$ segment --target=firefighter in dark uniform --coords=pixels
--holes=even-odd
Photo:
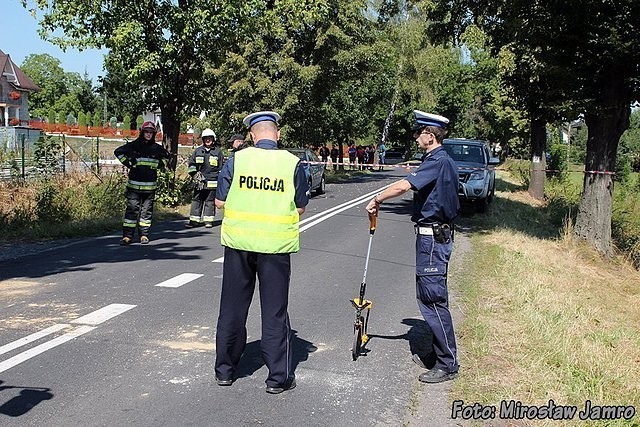
[[[166,169],[170,157],[169,153],[159,144],[155,142],[156,127],[153,122],[149,121],[142,124],[139,137],[126,144],[115,149],[114,154],[123,165],[129,169],[126,187],[126,207],[123,224],[123,237],[120,245],[127,245],[132,244],[136,228],[140,237],[140,243],[145,244],[149,243],[149,231],[152,219],[157,181],[157,175],[158,169]]]
[[[435,366],[419,376],[419,381],[427,383],[437,383],[453,379],[457,376],[459,368],[453,322],[448,306],[447,272],[453,244],[453,223],[460,209],[457,193],[458,189],[458,171],[456,165],[441,145],[444,138],[449,120],[442,116],[414,110],[416,121],[413,136],[419,147],[426,152],[418,169],[375,196],[366,207],[369,214],[378,215],[380,204],[386,200],[400,195],[410,190],[414,190],[414,210],[411,220],[415,223],[416,243],[416,293],[418,306],[427,324],[433,332],[433,352]],[[422,360],[418,355],[414,355],[413,361],[426,368]]]
[[[224,161],[224,157],[222,152],[216,144],[216,135],[212,129],[207,128],[201,133],[202,145],[196,148],[192,154],[188,163],[188,173],[193,177],[194,183],[194,191],[190,211],[189,221],[186,225],[187,228],[193,228],[204,224],[206,228],[212,228],[215,215],[215,208],[214,201],[216,192],[218,175]]]
[[[277,125],[280,115],[271,111],[262,111],[246,116],[242,123],[248,126],[255,145],[236,152],[224,165],[219,177],[216,204],[219,209],[225,209],[221,230],[221,243],[224,247],[223,277],[219,317],[217,321],[215,374],[218,386],[230,386],[233,382],[236,369],[245,348],[247,336],[246,321],[258,276],[262,324],[261,348],[264,361],[269,371],[266,381],[266,393],[277,394],[296,387],[292,361],[292,337],[288,311],[288,299],[290,279],[290,254],[299,251],[299,218],[308,202],[308,186],[304,170],[297,157],[285,150],[277,150],[277,144],[280,134]]]

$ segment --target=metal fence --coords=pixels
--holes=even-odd
[[[92,173],[98,175],[126,171],[113,153],[116,148],[133,138],[117,138],[78,136],[62,134],[47,134],[41,136],[37,143],[30,142],[24,135],[20,135],[13,147],[0,148],[0,180],[7,180],[19,178],[24,179],[44,174]],[[178,166],[185,164],[193,148],[192,144],[179,146],[178,161]]]

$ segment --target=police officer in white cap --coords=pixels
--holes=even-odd
[[[299,218],[308,203],[306,175],[298,157],[285,150],[277,150],[279,114],[272,111],[261,111],[247,116],[242,122],[249,127],[254,146],[238,151],[225,163],[219,177],[215,204],[220,209],[225,209],[221,230],[221,243],[224,247],[223,280],[219,315],[217,324],[215,373],[217,385],[230,387],[235,379],[234,375],[246,344],[247,335],[246,322],[257,276],[259,283],[262,326],[261,346],[262,355],[269,372],[266,382],[266,393],[277,394],[296,387],[292,361],[292,335],[288,312],[288,298],[290,278],[290,254],[299,251]]]
[[[411,220],[415,223],[416,245],[416,292],[419,309],[433,334],[432,347],[435,366],[419,376],[419,381],[427,383],[438,383],[456,378],[459,368],[456,344],[452,319],[448,306],[447,274],[453,241],[453,222],[460,209],[457,193],[458,187],[458,173],[456,165],[441,145],[446,134],[449,121],[446,117],[414,110],[416,123],[413,135],[420,149],[426,152],[418,169],[375,196],[368,204],[366,209],[370,215],[378,215],[381,204],[391,198],[399,196],[410,190],[414,190],[414,210]],[[419,355],[414,355],[412,359],[422,367],[427,367]]]

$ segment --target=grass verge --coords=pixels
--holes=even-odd
[[[462,295],[461,303],[465,318],[458,332],[461,348],[461,375],[454,385],[452,395],[470,405],[474,402],[499,408],[502,400],[515,400],[527,405],[546,405],[551,398],[557,405],[575,405],[580,412],[588,399],[595,405],[635,405],[635,411],[640,410],[640,385],[637,380],[640,366],[640,274],[624,259],[605,261],[588,247],[574,243],[570,238],[570,220],[559,228],[556,207],[534,201],[518,185],[502,174],[503,185],[487,215],[476,215],[468,220],[473,248],[470,260],[454,280]],[[584,421],[577,416],[563,422],[548,420],[511,420],[506,425],[596,425],[618,426],[640,425],[638,414],[632,420]]]

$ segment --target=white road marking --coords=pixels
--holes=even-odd
[[[106,321],[135,307],[137,305],[119,304],[111,304],[86,315],[72,321],[70,322],[73,323],[88,325],[98,325]]]
[[[37,346],[31,349],[27,350],[0,363],[0,373],[1,373],[17,365],[42,353],[57,346],[67,342],[75,338],[93,330],[97,328],[90,326],[79,326],[78,328]]]
[[[72,325],[66,324],[57,324],[40,331],[19,339],[10,343],[0,346],[0,355],[8,352],[25,345],[35,341],[41,338],[71,326]]]
[[[176,288],[181,286],[203,276],[203,274],[187,273],[183,273],[173,278],[160,283],[154,286],[161,287]]]
[[[309,228],[322,222],[339,213],[358,205],[373,195],[377,194],[392,184],[389,184],[374,191],[358,197],[354,199],[331,208],[325,211],[320,212],[299,222],[300,227],[298,231],[303,232]],[[222,263],[224,260],[224,256],[216,259],[211,262],[218,263]],[[309,224],[302,226],[302,225],[310,222]]]

